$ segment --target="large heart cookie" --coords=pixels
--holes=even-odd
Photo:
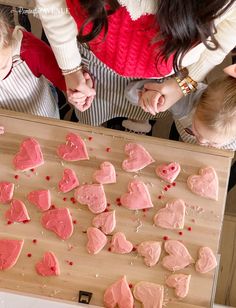
[[[11,201],[13,196],[14,188],[14,184],[9,182],[0,182],[0,203],[7,203]]]
[[[175,162],[171,162],[171,163],[167,165],[167,164],[158,165],[156,169],[156,173],[158,177],[159,177],[165,181],[171,183],[173,183],[175,179],[176,179],[180,172],[181,168],[179,164],[180,163]]]
[[[12,200],[9,210],[6,211],[5,215],[6,219],[10,222],[25,222],[30,220],[27,209],[25,205],[22,201],[14,199],[15,200]]]
[[[43,155],[41,150],[40,145],[36,140],[32,138],[28,138],[21,143],[19,151],[15,156],[13,160],[13,163],[17,171],[18,170],[25,171],[30,169],[35,168],[43,164],[44,162]]]
[[[54,253],[50,252],[46,252],[43,257],[42,260],[37,263],[35,267],[37,272],[42,276],[56,276],[60,275],[60,272],[59,263]]]
[[[125,152],[129,157],[129,158],[123,161],[122,166],[123,169],[128,172],[135,172],[142,169],[150,164],[154,162],[154,160],[144,147],[138,144],[134,143],[130,143],[125,145]]]
[[[93,213],[97,214],[103,212],[106,208],[107,204],[106,197],[103,186],[102,184],[84,184],[86,185],[82,185],[75,190],[75,195],[74,193],[75,198],[79,203],[88,205],[89,210]]]
[[[144,183],[140,181],[135,180],[131,182],[130,182],[128,186],[128,190],[129,192],[121,196],[120,201],[123,206],[131,210],[135,210],[151,208],[153,207],[152,201],[147,187]]]
[[[23,240],[2,239],[0,239],[0,240],[0,270],[4,270],[12,268],[16,263],[18,259],[22,249],[24,242]]]
[[[166,283],[168,287],[173,288],[175,289],[175,293],[177,297],[181,298],[185,298],[187,295],[189,290],[189,286],[191,277],[191,275],[181,274],[172,274],[174,275],[170,275],[166,280]]]
[[[68,209],[66,208],[57,208],[44,213],[42,216],[41,222],[44,228],[45,228],[56,233],[60,238],[64,240],[69,239],[73,232],[73,225],[71,215]]]
[[[36,206],[39,210],[43,212],[48,210],[51,206],[51,195],[49,190],[36,190],[38,191],[33,191],[29,193],[27,197],[29,202],[30,202]]]
[[[184,268],[188,266],[189,264],[194,263],[194,261],[187,249],[182,243],[176,240],[168,240],[167,242],[166,240],[164,247],[169,256],[165,256],[162,261],[162,265],[166,268],[171,271],[176,271]]]
[[[135,298],[142,303],[142,307],[145,308],[161,308],[163,307],[164,293],[164,287],[161,285],[144,281],[141,281],[135,285],[133,293]]]
[[[110,247],[112,252],[122,254],[126,254],[131,252],[133,248],[133,244],[126,239],[125,235],[121,232],[118,232],[114,234],[111,241],[111,247]]]
[[[215,200],[218,200],[218,178],[214,168],[210,167],[204,167],[206,168],[201,168],[199,171],[199,175],[193,175],[189,176],[187,180],[187,184],[190,190],[194,193],[203,197]]]
[[[175,200],[171,203],[167,203],[165,207],[165,208],[160,209],[154,217],[154,221],[155,225],[166,229],[183,229],[184,225],[185,213],[185,204],[183,200],[179,199],[178,199],[176,200]]]
[[[138,246],[137,250],[140,255],[144,257],[144,263],[148,266],[150,267],[156,265],[160,257],[161,251],[161,242],[153,241],[145,241],[147,242],[143,242],[139,245]]]
[[[59,182],[58,187],[61,192],[66,193],[72,190],[78,186],[79,186],[79,182],[75,172],[71,169],[70,170],[69,168],[64,170],[62,179]]]
[[[79,135],[77,135],[73,133],[69,133],[66,137],[66,144],[62,144],[58,147],[57,152],[58,156],[64,160],[67,161],[72,161],[87,160],[89,159],[85,143],[84,142]]]
[[[105,307],[109,308],[113,308],[117,307],[122,308],[133,308],[134,306],[134,301],[133,296],[126,279],[126,276],[124,276],[107,288],[104,294],[104,301]]]
[[[106,244],[107,243],[107,239],[106,235],[102,234],[104,233],[98,229],[93,227],[89,227],[87,230],[87,235],[88,239],[87,248],[88,253],[92,254],[96,254],[100,252]]]
[[[101,184],[107,184],[116,183],[116,174],[114,166],[109,162],[103,162],[100,166],[100,170],[96,170],[93,176],[96,181]]]
[[[198,255],[199,253],[199,258],[197,261],[195,266],[196,270],[197,271],[201,273],[206,273],[214,269],[217,265],[216,257],[215,256],[212,250],[208,247],[201,247],[199,250]]]
[[[97,228],[101,228],[102,232],[106,234],[110,234],[115,228],[116,224],[115,211],[108,211],[95,216],[92,222],[93,226]]]

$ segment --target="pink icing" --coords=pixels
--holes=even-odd
[[[1,239],[0,240],[0,270],[4,270],[12,268],[16,263],[20,255],[24,242],[23,240],[2,239]]]
[[[129,158],[123,161],[122,166],[123,169],[128,172],[135,172],[144,168],[150,164],[154,162],[154,160],[144,147],[138,144],[134,143],[130,143],[125,145],[125,152],[129,157]]]
[[[9,182],[0,182],[0,203],[7,203],[11,201],[13,197],[14,188],[14,184]]]
[[[122,308],[133,308],[134,302],[133,296],[130,289],[126,279],[126,276],[124,276],[121,278],[109,287],[106,290],[104,294],[104,303],[106,308],[113,308],[117,307]]]
[[[183,229],[184,225],[185,213],[185,204],[183,200],[179,199],[178,199],[176,200],[175,200],[171,203],[167,203],[165,208],[160,209],[157,213],[154,218],[154,221],[155,225],[166,229]]]
[[[35,266],[36,270],[40,276],[56,276],[60,275],[60,272],[59,263],[54,253],[49,251],[45,253],[41,261],[39,261]]]
[[[88,160],[89,158],[87,151],[86,146],[84,142],[79,135],[77,135],[73,133],[69,133],[66,137],[66,144],[60,144],[57,150],[57,153],[59,157],[66,161],[71,161]]]
[[[3,135],[5,133],[5,129],[4,126],[0,126],[0,135]]]
[[[178,162],[173,162],[169,164],[164,164],[157,166],[156,171],[157,176],[166,181],[166,182],[173,183],[175,179],[176,179],[180,172],[181,168]]]
[[[45,212],[42,216],[41,222],[43,226],[43,227],[51,231],[55,232],[58,236],[59,237],[64,240],[69,239],[73,232],[73,225],[71,215],[68,208],[58,208]]]
[[[214,269],[217,265],[216,257],[215,256],[212,250],[208,247],[201,247],[199,250],[199,258],[196,263],[195,267],[197,272],[204,273],[206,273]]]
[[[93,176],[96,181],[101,184],[107,184],[116,183],[116,172],[114,166],[109,162],[103,162],[100,166],[100,170],[95,171],[94,175]]]
[[[79,203],[88,205],[89,210],[93,213],[95,214],[103,212],[106,208],[107,204],[106,197],[103,186],[102,184],[84,184],[86,185],[82,185],[75,190],[75,195],[74,193],[75,198]]]
[[[63,176],[58,185],[60,191],[64,193],[66,193],[72,190],[78,186],[79,186],[79,182],[75,172],[71,169],[64,169]]]
[[[98,229],[93,227],[89,227],[87,230],[87,235],[88,239],[87,248],[88,253],[92,254],[96,254],[100,252],[106,244],[107,242],[107,237]]]
[[[168,277],[166,281],[167,286],[168,286],[175,289],[175,293],[177,297],[184,298],[188,295],[191,276],[192,275],[178,274],[173,274]]]
[[[128,186],[128,190],[129,192],[121,196],[120,201],[123,206],[131,210],[135,210],[151,208],[153,207],[152,201],[148,190],[146,185],[143,182],[135,180],[131,182],[130,182]]]
[[[139,254],[144,257],[144,263],[148,266],[150,267],[156,265],[156,264],[159,260],[161,252],[161,242],[153,241],[145,241],[147,242],[143,242],[138,246],[138,250],[137,248]]]
[[[30,219],[27,209],[25,205],[22,201],[14,199],[15,200],[12,200],[9,210],[6,211],[5,216],[8,221],[13,222],[22,222],[29,221]]]
[[[17,171],[18,170],[25,171],[30,169],[35,168],[43,164],[44,164],[43,154],[42,153],[40,145],[34,138],[28,138],[21,143],[19,152],[16,154],[13,160],[13,163]]]
[[[110,234],[115,228],[116,224],[115,211],[108,211],[95,216],[92,222],[93,226],[94,226],[97,228],[101,228],[102,232],[106,234]]]
[[[164,287],[161,285],[153,283],[142,281],[138,283],[137,283],[134,288],[134,296],[137,300],[141,302],[143,308],[162,308],[164,296]]]
[[[41,212],[46,211],[50,208],[51,204],[51,195],[49,190],[36,190],[38,191],[33,191],[28,194],[28,201],[35,205]]]
[[[114,234],[111,241],[111,251],[115,253],[124,254],[129,253],[131,252],[133,248],[133,244],[127,240],[123,232],[118,232]]]

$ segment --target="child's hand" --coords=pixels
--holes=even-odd
[[[162,94],[154,90],[149,90],[143,89],[140,94],[139,102],[139,106],[146,112],[148,112],[155,116],[160,110],[161,106],[163,106],[165,102],[164,97]]]

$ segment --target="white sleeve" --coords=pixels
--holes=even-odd
[[[62,69],[72,69],[80,65],[81,61],[81,57],[78,49],[76,36],[78,32],[76,23],[68,11],[65,0],[36,0],[36,8],[42,23],[43,27],[51,46],[54,53],[59,66]]]

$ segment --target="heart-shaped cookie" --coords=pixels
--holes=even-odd
[[[128,186],[128,192],[121,196],[120,201],[123,206],[131,210],[135,210],[151,208],[153,207],[152,201],[147,187],[144,183],[140,181],[135,180],[131,182],[130,182]]]
[[[103,233],[108,234],[110,234],[115,228],[116,224],[115,211],[108,211],[95,216],[92,222],[93,226],[101,229]]]
[[[104,233],[98,229],[94,227],[89,227],[87,230],[87,235],[88,239],[87,246],[87,250],[89,254],[96,254],[100,252],[107,243],[107,239],[106,235],[102,234]]]
[[[109,308],[113,308],[117,307],[122,308],[133,308],[134,306],[134,301],[133,296],[126,279],[126,276],[124,276],[117,281],[107,288],[104,294],[104,303],[105,307]]]
[[[203,197],[215,200],[217,201],[218,199],[218,186],[219,186],[218,182],[218,178],[214,168],[210,167],[204,167],[206,168],[201,168],[199,171],[199,175],[192,175],[188,177],[187,181],[187,185],[192,192]]]
[[[138,246],[137,250],[140,255],[144,257],[144,263],[148,266],[150,267],[156,265],[159,260],[161,252],[161,242],[155,241],[146,241],[144,242],[143,242],[139,245]]]
[[[51,195],[49,190],[36,190],[38,191],[33,191],[29,193],[27,197],[29,202],[35,205],[39,210],[43,212],[48,210],[51,206]]]
[[[176,240],[167,240],[165,243],[164,247],[169,256],[165,256],[162,261],[162,266],[171,271],[176,271],[184,268],[188,266],[189,264],[194,263],[194,261],[187,249],[182,243]]]
[[[112,238],[110,248],[111,248],[111,252],[122,254],[126,254],[131,252],[133,248],[133,244],[129,241],[127,240],[125,234],[121,232],[118,232],[114,234]]]
[[[157,176],[164,180],[165,181],[169,183],[173,183],[175,179],[176,179],[180,172],[181,168],[179,164],[180,163],[174,162],[169,163],[171,164],[166,164],[158,165],[156,168],[156,172]]]
[[[175,289],[175,293],[177,297],[181,298],[185,298],[187,295],[189,290],[189,286],[191,277],[191,275],[181,274],[172,274],[166,279],[166,283],[168,287],[173,288]]]
[[[45,253],[41,261],[38,262],[35,267],[39,275],[44,276],[56,276],[60,275],[60,272],[59,263],[54,253],[49,251]]]
[[[77,135],[73,133],[69,133],[66,137],[66,144],[62,144],[58,146],[57,152],[58,156],[62,159],[66,161],[72,161],[87,160],[89,159],[85,143],[84,142],[79,135]]]
[[[4,270],[12,268],[16,263],[20,255],[24,242],[23,240],[2,239],[1,239],[0,240],[0,270]]]
[[[135,298],[142,303],[142,307],[145,308],[161,308],[163,307],[164,293],[164,287],[161,285],[144,281],[141,281],[135,285],[133,293]]]
[[[13,197],[14,188],[14,184],[9,182],[0,182],[0,203],[7,203],[11,201]]]
[[[217,265],[217,261],[215,256],[212,250],[208,247],[201,247],[199,250],[198,255],[199,253],[199,258],[196,263],[195,267],[197,272],[204,273],[206,273],[214,269]]]
[[[75,195],[74,193],[75,198],[79,203],[88,205],[89,210],[94,214],[101,213],[106,209],[107,204],[106,197],[103,186],[102,184],[85,184],[78,187],[75,191]]]
[[[69,239],[73,232],[73,225],[71,215],[68,209],[66,208],[58,208],[45,212],[42,216],[41,222],[43,226],[43,227],[51,231],[55,232],[58,236],[59,237],[64,240]]]
[[[100,170],[96,170],[93,176],[96,181],[101,184],[107,184],[116,183],[116,172],[114,166],[109,162],[103,162],[100,166]]]
[[[43,154],[42,153],[40,145],[34,138],[29,138],[27,139],[26,139],[21,143],[19,151],[15,156],[13,160],[13,164],[14,164],[16,170],[26,171],[44,164]]]
[[[123,161],[122,166],[123,169],[128,172],[135,172],[144,168],[150,164],[154,162],[154,160],[144,147],[139,144],[134,143],[130,143],[125,145],[125,152],[129,157],[129,158]]]
[[[64,193],[66,193],[72,190],[78,186],[79,186],[79,182],[75,172],[71,169],[67,168],[69,169],[64,169],[63,174],[63,176],[58,185],[59,190]]]
[[[15,199],[13,199],[10,206],[9,210],[6,211],[5,215],[6,219],[10,222],[25,222],[30,220],[27,209],[25,205],[22,201]]]
[[[156,226],[167,229],[183,229],[184,225],[185,215],[185,203],[182,199],[177,199],[172,202],[166,204],[165,208],[160,209],[154,217],[154,222]]]

